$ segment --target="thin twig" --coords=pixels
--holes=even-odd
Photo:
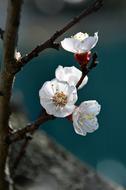
[[[59,49],[59,44],[55,43],[55,40],[67,31],[73,26],[76,24],[82,19],[94,12],[99,10],[101,7],[103,3],[103,0],[95,0],[95,2],[90,5],[89,6],[88,8],[83,10],[81,14],[75,17],[69,22],[61,29],[57,31],[46,41],[40,45],[39,45],[35,48],[29,53],[23,57],[22,58],[20,61],[20,65],[23,66],[33,59],[34,58],[38,56],[40,52],[41,52],[46,49],[49,48]]]
[[[21,140],[27,137],[27,134],[29,134],[33,132],[38,129],[40,125],[49,120],[51,120],[55,118],[54,116],[50,115],[49,115],[46,113],[45,113],[39,117],[36,121],[31,124],[29,124],[25,127],[23,129],[17,130],[17,131],[10,134],[9,135],[8,137],[7,135],[6,141],[9,145],[10,144],[17,141]]]
[[[3,41],[4,33],[4,29],[3,31],[0,27],[0,37]]]

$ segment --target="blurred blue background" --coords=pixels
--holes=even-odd
[[[65,36],[69,36],[81,31],[91,34],[98,31],[99,33],[99,41],[96,47],[93,51],[97,51],[98,53],[100,64],[89,75],[89,82],[83,89],[79,91],[79,97],[78,104],[82,101],[96,99],[102,106],[101,114],[99,116],[99,122],[100,128],[94,134],[89,134],[85,137],[75,134],[71,123],[64,119],[60,119],[44,124],[42,128],[44,130],[57,141],[83,161],[94,167],[99,172],[106,177],[126,186],[126,153],[125,149],[126,145],[126,124],[125,120],[126,114],[125,106],[126,92],[125,86],[126,76],[126,65],[125,61],[126,51],[126,26],[125,22],[126,16],[126,0],[106,0],[102,9],[86,18],[66,33]],[[53,33],[70,19],[78,14],[89,2],[88,0],[24,0],[20,30],[19,34],[19,44],[18,49],[22,55],[26,53],[40,43],[47,39]],[[73,65],[78,66],[74,59],[72,54],[61,49],[59,52],[55,50],[45,50],[40,56],[29,63],[17,76],[14,88],[15,93],[14,98],[17,98],[18,101],[22,101],[28,114],[29,120],[34,120],[39,114],[41,110],[41,105],[40,107],[38,92],[44,82],[53,78],[54,78],[55,70],[58,65],[71,66]],[[0,0],[0,26],[4,29],[7,2],[6,0]],[[65,37],[63,36],[57,40],[59,41]],[[1,53],[2,51],[2,43],[0,43]]]

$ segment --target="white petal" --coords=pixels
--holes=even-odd
[[[39,92],[39,95],[40,97],[43,96],[50,98],[54,95],[55,92],[52,85],[51,81],[46,81],[48,82],[45,82]]]
[[[51,100],[49,103],[45,103],[45,105],[43,102],[43,106],[48,114],[51,115],[52,115],[56,116],[54,115],[56,107]]]
[[[75,86],[70,86],[68,93],[68,103],[69,105],[74,104],[75,104],[78,98],[77,94],[77,90]]]
[[[95,117],[91,120],[85,120],[82,126],[82,123],[80,126],[79,123],[75,122],[73,122],[74,129],[77,134],[84,136],[86,136],[87,133],[91,133],[98,129],[99,125],[97,121],[97,118]]]
[[[67,104],[63,109],[63,110],[65,114],[65,116],[71,115],[74,109],[75,109],[75,105],[71,105]]]
[[[86,131],[82,129],[82,128],[78,121],[79,119],[79,108],[76,108],[73,113],[72,116],[73,121],[73,125],[74,129],[77,134],[85,136],[86,135]]]
[[[67,82],[67,78],[68,78],[66,74],[65,75],[65,71],[63,67],[64,66],[59,65],[55,71],[55,75],[56,79],[60,81],[64,81]]]
[[[56,78],[60,81],[64,81],[68,83],[70,85],[76,85],[81,76],[82,72],[80,70],[73,66],[71,67],[65,67],[63,68],[62,66],[58,66],[58,67],[55,72],[55,74]]]
[[[82,125],[82,130],[85,130],[86,132],[91,133],[98,129],[99,125],[96,117],[93,118],[89,120],[84,120],[83,127]]]
[[[82,72],[78,69],[76,67],[72,66],[73,67],[64,67],[64,72],[67,77],[67,81],[65,81],[69,83],[69,85],[76,85],[80,78],[82,74]]]
[[[58,67],[55,72],[55,75],[58,80],[61,81],[67,82],[69,85],[73,85],[76,86],[76,85],[80,79],[82,74],[82,72],[80,70],[73,66],[71,67],[65,67],[63,68],[62,66],[58,66]],[[86,85],[88,81],[88,77],[87,76],[83,79],[82,83],[79,88],[80,89],[85,85]]]
[[[55,107],[55,110],[53,110],[53,114],[55,117],[59,117],[63,118],[71,114],[72,114],[72,113],[75,108],[75,106],[73,105],[68,106],[70,105],[66,105],[66,106],[62,108],[60,107]]]
[[[51,87],[53,91],[53,96],[54,94],[54,93],[59,92],[65,92],[63,93],[67,95],[69,87],[69,86],[66,82],[62,81],[60,82],[56,79],[54,79],[50,81],[50,87],[48,86],[50,88]]]
[[[79,49],[80,47],[80,53],[88,52],[89,51],[93,48],[94,48],[98,41],[98,33],[95,33],[94,36],[90,36],[87,38],[82,42],[81,43]]]
[[[87,132],[76,123],[73,123],[73,126],[76,133],[83,136],[86,136]]]
[[[79,117],[80,113],[79,112],[79,108],[76,108],[73,113],[72,116],[73,121],[73,125],[74,129],[77,134],[85,136],[86,135],[86,131],[84,130],[82,130],[82,128],[78,121],[79,121]]]
[[[86,113],[84,114],[87,115],[85,114],[90,115],[96,116],[97,115],[98,115],[101,109],[101,105],[95,100],[88,100],[90,101],[86,101],[82,102],[80,106],[79,105],[80,112]]]
[[[75,48],[80,42],[77,40],[73,38],[65,38],[62,42],[61,40],[61,44],[64,49],[68,51],[73,53],[77,53],[76,49]]]

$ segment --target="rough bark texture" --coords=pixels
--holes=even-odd
[[[65,149],[58,145],[43,133],[39,133],[37,132],[34,137],[34,138],[29,145],[25,155],[21,161],[17,169],[14,177],[15,181],[15,189],[18,190],[71,190],[123,190],[123,188],[113,184],[104,180],[94,171],[90,168],[83,164],[67,151]],[[13,165],[15,156],[19,150],[19,144],[12,145],[11,161],[10,159],[11,166]]]
[[[20,12],[22,1],[23,0],[9,0],[8,3],[7,18],[5,31],[4,36],[4,51],[2,68],[0,82],[0,90],[3,94],[3,96],[0,96],[0,190],[4,190],[8,189],[7,186],[5,179],[5,171],[4,173],[6,161],[8,153],[8,146],[5,142],[5,136],[7,135],[8,131],[8,124],[10,113],[10,105],[11,91],[13,83],[14,74],[16,69],[15,66],[16,63],[14,57],[15,53],[15,49],[17,41],[17,36],[19,23],[20,17]]]

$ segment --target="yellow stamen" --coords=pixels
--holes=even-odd
[[[80,33],[78,33],[72,37],[74,37],[74,39],[81,41],[85,40],[89,35],[86,33],[78,32]]]
[[[67,96],[62,92],[56,92],[53,97],[52,99],[53,103],[57,106],[64,107],[67,103]]]

